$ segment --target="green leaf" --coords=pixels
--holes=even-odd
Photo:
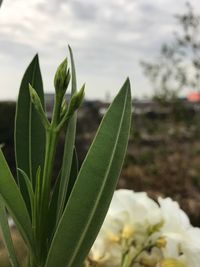
[[[72,82],[71,80],[72,84],[71,82],[71,90],[72,96],[75,92],[76,94],[77,88],[76,73],[74,59],[72,50],[70,46],[68,46],[70,54],[71,64]]]
[[[31,206],[32,213],[33,215],[34,205],[34,194],[31,182],[29,178],[25,172],[23,170],[19,169],[18,168],[19,173],[21,173],[25,183],[26,184],[26,188],[28,193]]]
[[[104,219],[110,203],[121,170],[127,146],[131,119],[131,103],[130,84],[128,78],[108,110],[101,123],[100,127],[82,166],[57,229],[50,248],[45,267],[53,267],[57,266],[62,267],[73,267],[82,266],[83,262],[89,251],[99,231]]]
[[[7,250],[8,255],[9,259],[10,262],[12,267],[19,267],[18,261],[16,255],[13,243],[11,236],[11,234],[9,226],[6,212],[5,207],[0,197],[0,221],[1,229],[3,240],[4,243]]]
[[[48,222],[47,228],[49,240],[51,243],[56,227],[56,216],[58,200],[59,189],[61,172],[60,172],[56,180],[56,182],[54,186],[52,195],[49,208],[48,215]],[[78,174],[78,160],[77,155],[75,147],[74,150],[72,164],[71,168],[69,181],[67,191],[65,202],[65,206],[70,194],[73,187]]]
[[[74,148],[74,150],[72,164],[71,168],[69,181],[67,191],[65,202],[66,205],[68,199],[70,195],[76,180],[78,175],[78,171],[79,167],[78,162],[78,158],[76,150],[76,148]]]
[[[57,176],[56,181],[52,191],[51,199],[48,211],[48,222],[49,222],[47,226],[47,234],[49,243],[49,245],[52,240],[53,236],[55,232],[56,222],[57,208],[58,198],[59,190],[60,180],[61,172],[59,172],[58,177]]]
[[[57,224],[63,212],[64,208],[67,191],[69,180],[72,162],[73,154],[75,139],[76,131],[77,115],[77,111],[75,111],[69,121],[65,138],[65,144],[63,158],[61,172],[61,177],[59,191],[57,206]],[[76,77],[75,65],[72,51],[70,47],[69,47],[71,62],[72,83],[71,86],[71,94],[72,98],[73,96],[77,92]]]
[[[16,163],[17,167],[25,172],[31,180],[34,190],[35,186],[35,179],[38,166],[43,166],[44,153],[45,137],[45,131],[43,127],[37,112],[33,106],[30,98],[29,89],[29,83],[34,87],[37,93],[40,98],[43,108],[44,106],[44,97],[43,90],[42,79],[40,71],[39,62],[38,56],[36,55],[28,67],[24,75],[21,83],[16,111],[15,124],[15,143]],[[27,193],[25,182],[18,170],[17,172],[20,188],[23,196],[26,202],[28,202],[28,191]]]
[[[40,201],[41,195],[41,167],[39,166],[37,170],[36,177],[36,183],[34,195],[33,202],[33,206],[32,223],[33,233],[34,237],[37,241],[38,237],[38,235],[40,235],[40,233],[38,233],[38,231],[40,223],[39,224],[40,216],[40,211],[41,199]]]
[[[4,202],[6,207],[13,218],[17,226],[17,227],[21,234],[24,240],[31,249],[32,245],[32,231],[30,219],[26,206],[18,187],[13,177],[1,150],[0,151],[0,195]]]

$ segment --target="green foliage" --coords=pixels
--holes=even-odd
[[[21,83],[17,105],[16,109],[15,126],[15,143],[16,163],[16,167],[24,171],[32,182],[34,189],[35,187],[35,179],[38,166],[42,166],[43,165],[45,145],[45,132],[42,124],[38,114],[32,104],[30,95],[29,90],[29,83],[36,89],[42,105],[44,108],[44,97],[42,81],[39,64],[38,56],[36,55],[28,67],[25,73]],[[21,191],[23,196],[27,203],[28,196],[24,180],[21,175],[17,170],[18,175],[18,179]]]
[[[73,189],[54,237],[49,253],[45,267],[62,266],[67,262],[67,266],[81,266],[88,252],[96,237],[105,216],[110,203],[122,165],[127,144],[130,125],[131,101],[130,100],[130,85],[128,79],[110,107],[101,124],[97,134],[82,166]]]
[[[0,141],[1,145],[3,143],[9,144],[7,143],[12,143],[14,130],[14,125],[15,109],[16,107],[14,102],[1,102],[0,105]],[[6,117],[5,115],[6,113]]]
[[[4,157],[2,152],[0,149],[0,167],[1,165],[0,174],[0,196],[9,212],[13,218],[22,236],[26,242],[29,247],[31,248],[33,244],[31,225],[31,223],[29,215],[25,203],[17,185],[15,182]]]
[[[70,181],[70,175],[72,167],[73,158],[75,142],[76,129],[77,119],[77,110],[75,110],[69,121],[66,133],[65,142],[64,152],[62,165],[60,182],[59,191],[58,197],[57,208],[56,222],[58,222],[62,214],[64,207],[66,197],[69,183]],[[72,99],[77,92],[77,85],[76,76],[75,65],[73,56],[71,48],[69,47],[71,62],[72,81],[71,86],[71,93]],[[72,179],[76,180],[76,176]]]
[[[71,72],[68,67],[67,60],[61,63],[56,73],[54,82],[56,90],[52,119],[48,121],[44,107],[44,96],[38,56],[34,57],[27,69],[22,80],[16,111],[15,136],[15,147],[17,171],[19,182],[19,187],[15,182],[3,155],[0,150],[0,197],[3,203],[1,211],[2,217],[0,221],[10,258],[13,267],[19,267],[6,221],[5,206],[13,218],[19,231],[27,246],[28,250],[27,267],[82,266],[85,259],[97,235],[105,216],[111,200],[124,159],[129,136],[131,116],[131,97],[129,80],[127,79],[104,117],[79,173],[75,146],[77,111],[83,100],[84,92],[84,86],[77,93],[75,65],[71,49],[69,47],[71,63]],[[58,138],[62,128],[65,132],[65,144],[61,169],[57,179],[56,184],[52,192],[52,175]],[[64,96],[71,78],[71,97],[68,104]]]

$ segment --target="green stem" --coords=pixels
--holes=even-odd
[[[50,128],[46,130],[46,142],[45,157],[43,173],[43,177],[41,186],[41,190],[40,203],[37,203],[41,206],[39,208],[38,206],[39,214],[36,216],[39,216],[39,225],[35,227],[40,229],[38,229],[38,236],[36,242],[38,242],[39,257],[39,261],[43,264],[44,261],[46,256],[47,250],[47,245],[46,226],[48,222],[48,213],[50,197],[51,187],[52,175],[55,155],[56,151],[56,147],[59,133],[56,128],[59,122],[61,101],[59,99],[55,99],[55,103],[53,113],[52,120]]]
[[[51,184],[51,179],[53,167],[53,163],[55,155],[57,139],[57,132],[51,131],[51,130],[47,133],[46,138],[46,152],[43,176],[42,185],[42,206],[46,207],[44,208],[48,207],[48,203],[49,199]]]
[[[40,219],[41,217],[40,224],[40,232],[39,230],[41,241],[41,245],[40,250],[41,248],[41,254],[44,255],[44,251],[46,251],[46,229],[49,204],[50,197],[51,185],[53,166],[55,156],[57,140],[58,138],[58,134],[52,130],[51,130],[47,132],[46,139],[46,147],[45,160],[43,176],[42,183],[41,202],[40,205]]]
[[[131,265],[131,261],[129,255],[130,254],[126,254],[126,255],[123,260],[121,266],[122,267],[131,267],[130,263]]]
[[[30,267],[42,267],[36,263],[35,258],[31,253],[28,257],[27,262],[27,266]]]
[[[132,266],[135,262],[135,261],[141,254],[143,252],[146,250],[148,250],[152,248],[153,247],[155,246],[152,244],[148,244],[145,246],[140,248],[133,258],[131,259],[129,267],[130,266]]]

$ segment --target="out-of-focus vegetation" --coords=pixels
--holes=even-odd
[[[134,120],[132,135],[136,138],[130,142],[129,153],[127,160],[127,168],[123,171],[124,183],[120,186],[131,187],[132,180],[134,180],[134,189],[147,191],[154,196],[160,194],[172,197],[178,201],[190,216],[193,223],[199,226],[200,218],[200,169],[199,165],[200,161],[200,120],[199,103],[194,103],[192,108],[186,108],[184,101],[179,99],[179,95],[182,90],[187,89],[194,91],[200,91],[200,14],[196,13],[191,4],[186,2],[186,9],[184,13],[175,15],[177,26],[169,42],[163,44],[157,57],[152,62],[142,61],[141,64],[145,75],[150,81],[154,90],[154,101],[163,109],[171,109],[167,116],[153,117],[146,116],[135,117]]]
[[[17,257],[21,265],[20,266],[20,267],[24,267],[25,265],[26,253],[27,255],[26,247],[23,241],[15,227],[13,227],[12,230],[12,236],[13,242],[16,252]],[[8,260],[8,257],[6,249],[2,241],[1,234],[0,236],[0,266],[3,267],[11,267],[11,266]]]
[[[168,114],[159,114],[148,113],[140,115],[133,114],[133,122],[131,138],[129,144],[128,153],[125,166],[123,170],[121,179],[119,183],[119,187],[131,188],[137,191],[147,191],[151,196],[155,198],[159,195],[164,196],[169,196],[178,201],[183,209],[188,213],[193,224],[200,226],[200,164],[200,119],[200,112],[182,108],[179,112],[173,110]]]
[[[186,3],[186,11],[182,14],[175,15],[177,26],[172,36],[173,38],[168,37],[170,41],[162,45],[160,52],[156,58],[152,62],[144,61],[141,62],[145,75],[150,81],[154,90],[155,99],[159,99],[163,101],[168,100],[172,100],[177,97],[180,92],[185,88],[188,88],[192,90],[200,90],[200,15],[193,9],[192,4]]]

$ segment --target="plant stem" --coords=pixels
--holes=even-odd
[[[43,265],[47,252],[47,240],[46,231],[47,227],[46,226],[48,222],[48,213],[50,197],[53,167],[59,133],[56,128],[59,122],[60,110],[61,101],[59,99],[55,99],[55,103],[53,113],[52,120],[50,128],[46,130],[46,140],[45,157],[43,173],[42,178],[43,176],[41,187],[41,192],[40,201],[38,209],[39,213],[35,216],[39,216],[39,225],[35,226],[38,228],[38,234],[36,242],[38,246],[38,252],[39,260]]]
[[[130,253],[126,254],[121,265],[121,267],[130,267],[131,265],[130,266],[131,262],[130,257],[129,258],[129,254]]]

